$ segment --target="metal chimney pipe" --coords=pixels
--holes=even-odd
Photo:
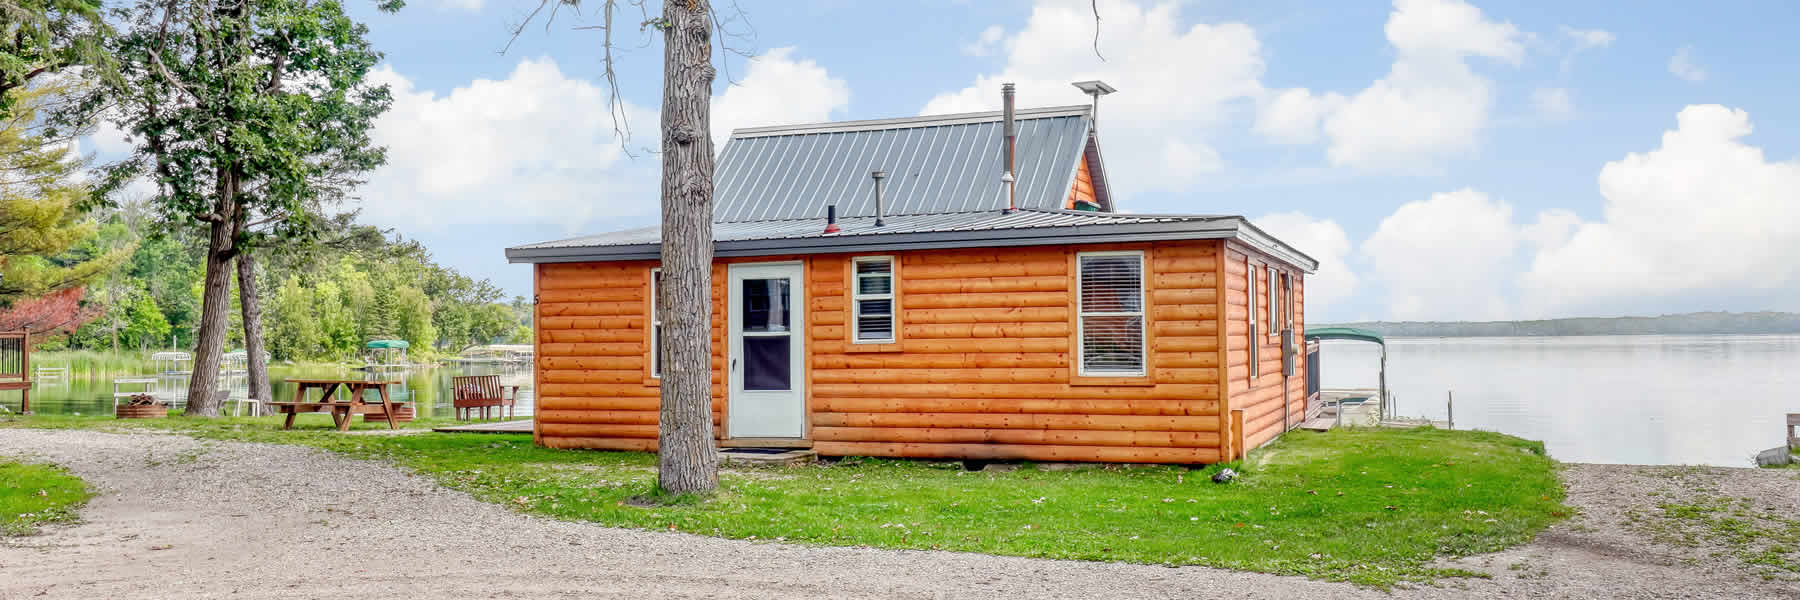
[[[842,230],[837,223],[836,204],[830,204],[827,208],[827,223],[823,233],[828,234],[837,233]]]
[[[886,176],[885,172],[881,170],[876,170],[870,173],[874,183],[875,214],[876,218],[874,225],[876,227],[884,226],[883,199],[883,180]]]
[[[1002,83],[1003,109],[1004,159],[1005,174],[1003,178],[1006,183],[1006,192],[1007,205],[1001,214],[1010,214],[1015,211],[1016,204],[1014,181],[1016,142],[1015,99],[1015,85],[1011,83]]]

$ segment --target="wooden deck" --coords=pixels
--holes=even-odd
[[[432,428],[436,432],[463,433],[532,433],[532,419],[522,419],[519,420],[482,423]]]

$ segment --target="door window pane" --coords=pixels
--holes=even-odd
[[[747,336],[743,338],[744,364],[743,384],[745,390],[790,390],[791,359],[789,335],[776,335],[774,336]]]
[[[742,299],[743,322],[743,332],[780,332],[789,331],[789,280],[784,279],[743,279]]]

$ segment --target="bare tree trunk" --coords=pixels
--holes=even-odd
[[[186,416],[219,417],[222,403],[214,397],[218,382],[218,372],[229,321],[228,311],[232,272],[231,263],[236,226],[235,215],[235,202],[224,194],[215,206],[220,209],[211,223],[202,296],[202,313],[196,338],[193,368],[188,389]]]
[[[661,347],[663,367],[659,437],[659,486],[669,493],[709,492],[717,487],[717,455],[713,433],[711,377],[711,273],[712,253],[713,149],[710,137],[710,101],[715,71],[711,63],[711,10],[707,0],[673,0],[664,2],[665,76],[662,112],[662,278],[658,301],[665,319],[665,341]]]
[[[253,253],[241,250],[236,257],[238,284],[247,361],[248,393],[250,398],[265,402],[273,399],[266,361],[262,360],[265,355],[260,306]]]

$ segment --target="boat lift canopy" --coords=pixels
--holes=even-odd
[[[1346,327],[1323,327],[1319,328],[1306,330],[1305,335],[1306,340],[1321,340],[1328,339],[1365,341],[1375,343],[1385,347],[1385,339],[1378,333],[1370,330]]]
[[[1314,329],[1306,329],[1305,334],[1306,341],[1325,340],[1345,340],[1369,342],[1377,344],[1380,348],[1379,394],[1382,402],[1390,402],[1385,375],[1387,359],[1385,340],[1381,334],[1371,330],[1347,327],[1323,327]]]

